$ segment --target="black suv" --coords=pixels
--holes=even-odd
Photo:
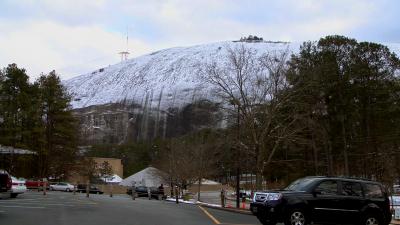
[[[10,175],[5,171],[0,169],[0,198],[2,198],[6,196],[10,196],[11,189],[12,185],[12,180]]]
[[[381,183],[376,182],[350,178],[331,177],[305,177],[294,182],[283,190],[263,192],[255,192],[250,208],[253,214],[256,215],[262,224],[267,225],[275,224],[279,222],[283,222],[287,225],[324,224],[355,224],[370,225],[374,224],[387,225],[391,222],[392,217],[388,195]]]
[[[89,193],[96,194],[103,194],[104,192],[100,190],[100,189],[93,185],[90,185],[89,189]],[[85,184],[78,184],[77,187],[76,191],[78,192],[85,193],[86,193],[87,189],[87,185]]]
[[[149,187],[150,191],[151,198],[155,198],[156,199],[161,200],[165,198],[164,193],[164,192],[155,187],[137,186],[135,189],[136,197],[148,197],[148,189]],[[132,195],[132,187],[128,188],[126,193],[129,195]]]

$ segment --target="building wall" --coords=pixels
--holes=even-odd
[[[123,167],[121,159],[113,158],[106,158],[92,157],[93,160],[99,165],[100,165],[104,162],[107,161],[111,167],[113,174],[116,174],[122,178],[123,178]],[[79,171],[75,171],[71,173],[67,179],[67,181],[72,183],[75,184],[84,184],[87,182],[88,178],[80,174]]]

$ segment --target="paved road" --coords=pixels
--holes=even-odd
[[[50,192],[45,196],[37,192],[29,192],[19,196],[15,199],[0,199],[0,224],[15,225],[214,225],[212,224],[256,225],[260,224],[254,216],[234,213],[212,209],[198,207],[198,206],[186,204],[178,204],[171,202],[143,199],[132,200],[127,196],[115,196],[112,198],[106,195],[92,195],[89,199],[83,194],[77,194],[57,192]]]

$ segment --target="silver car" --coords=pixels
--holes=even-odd
[[[16,177],[12,176],[11,175],[12,183],[12,184],[10,196],[11,198],[15,198],[18,196],[16,195],[22,194],[26,192],[27,188],[25,184],[25,180],[21,179],[17,179]]]
[[[74,185],[64,182],[60,182],[55,184],[50,185],[50,188],[49,189],[53,191],[63,191],[70,192],[74,190]]]

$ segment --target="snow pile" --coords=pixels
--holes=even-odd
[[[102,180],[107,183],[112,183],[117,184],[121,182],[122,182],[123,179],[116,174],[113,175],[109,177],[105,177],[99,178]]]
[[[202,185],[221,185],[221,183],[211,180],[205,179],[203,178],[201,182]],[[198,184],[198,181],[197,181],[193,184]]]

